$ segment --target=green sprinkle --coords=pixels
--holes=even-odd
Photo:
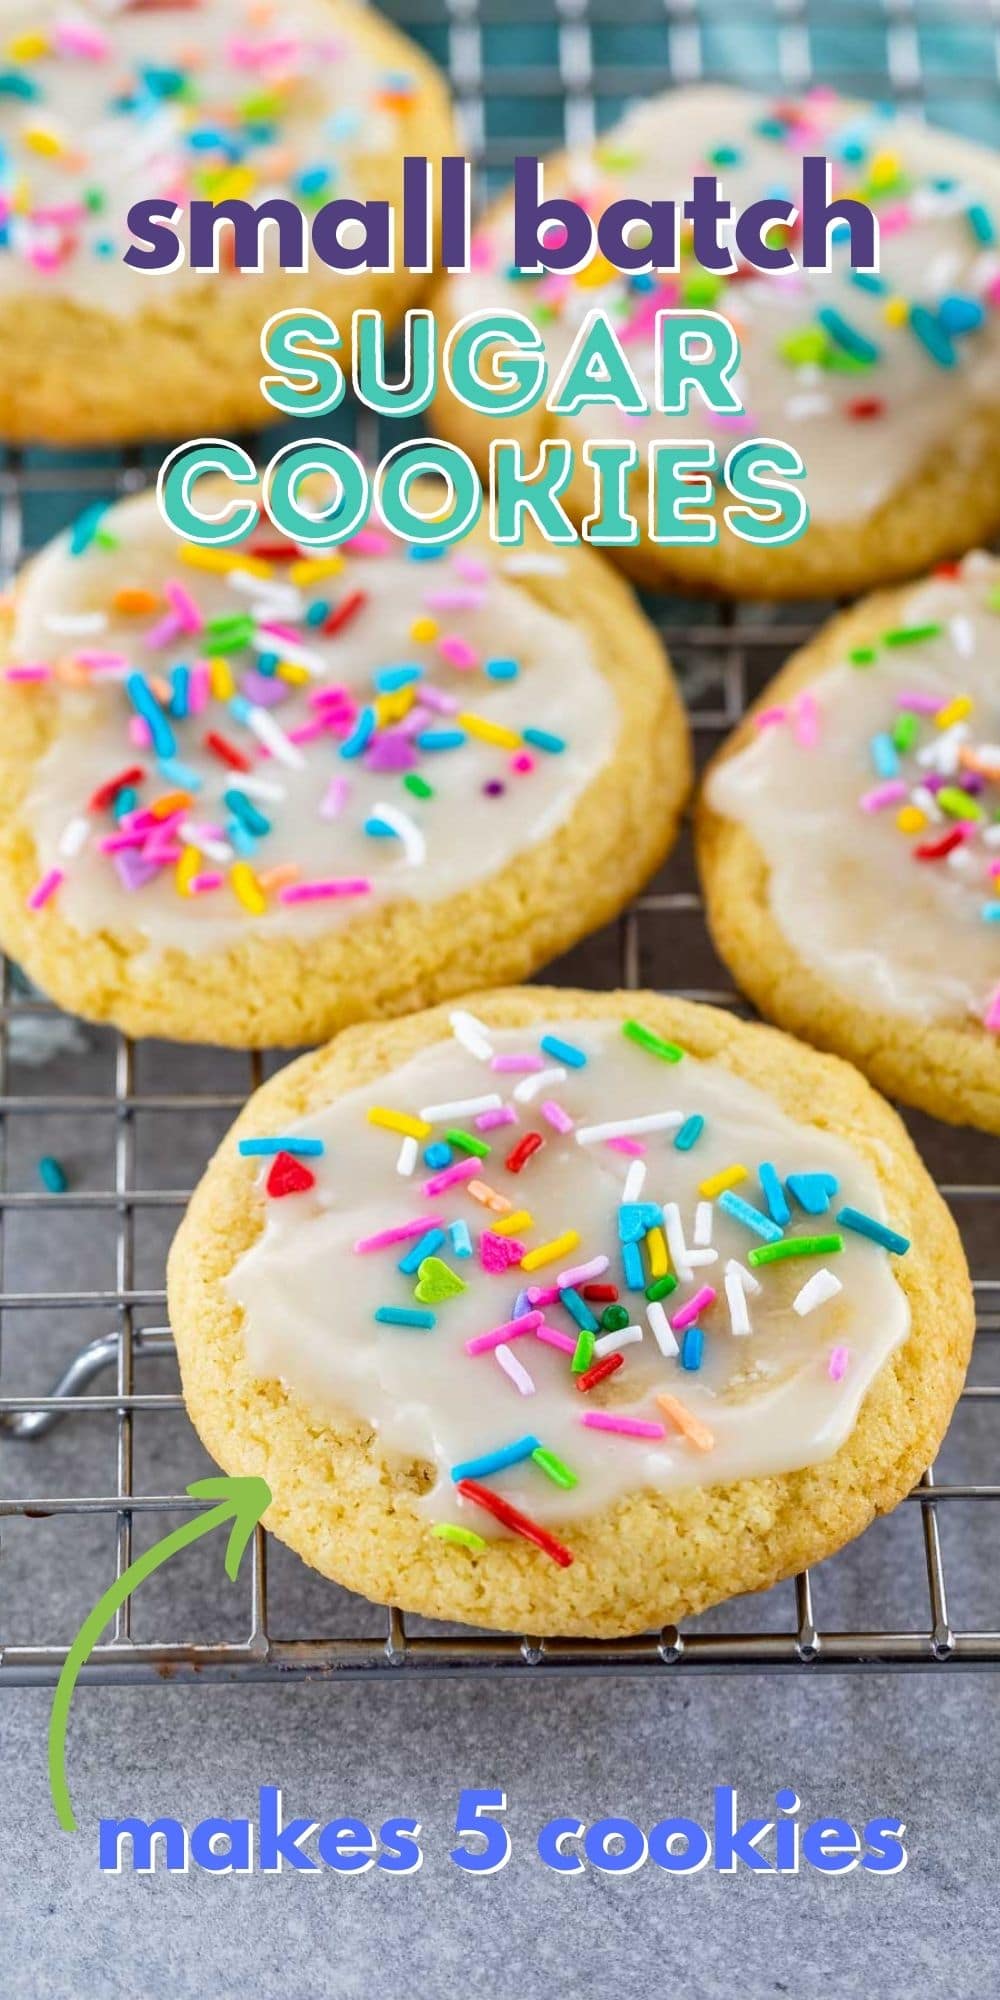
[[[892,628],[882,634],[882,643],[888,647],[895,648],[906,645],[926,642],[940,635],[943,629],[939,621],[925,624]]]
[[[543,1447],[538,1447],[531,1453],[532,1461],[552,1479],[554,1483],[566,1490],[578,1485],[577,1475],[554,1454]]]
[[[645,1292],[646,1299],[650,1302],[660,1301],[671,1294],[677,1287],[678,1281],[675,1275],[667,1274],[650,1283]]]
[[[583,1374],[590,1366],[593,1359],[595,1340],[594,1332],[588,1326],[580,1329],[571,1363],[571,1374]]]
[[[969,792],[958,786],[941,787],[937,794],[937,802],[945,813],[954,818],[978,820],[983,817],[981,806]]]
[[[711,306],[719,295],[722,288],[722,281],[717,275],[709,272],[697,272],[684,279],[681,286],[681,298],[684,305],[699,306]]]
[[[761,1245],[750,1250],[747,1260],[751,1267],[797,1257],[823,1255],[842,1251],[844,1246],[842,1234],[826,1234],[822,1235],[785,1238],[780,1241]]]
[[[406,789],[415,796],[424,799],[434,797],[433,787],[423,778],[415,773],[410,773],[405,776],[403,781]]]
[[[779,354],[793,366],[826,365],[830,353],[830,342],[821,328],[807,327],[786,336],[779,344]]]
[[[65,1171],[60,1162],[52,1156],[42,1156],[38,1163],[38,1169],[41,1180],[48,1191],[52,1193],[64,1193],[68,1185],[68,1179]]]
[[[459,1128],[452,1128],[446,1132],[445,1137],[447,1142],[460,1148],[467,1153],[482,1159],[488,1157],[491,1151],[490,1145],[473,1135]]]
[[[473,1530],[448,1523],[442,1522],[433,1526],[432,1533],[441,1540],[476,1551],[486,1549],[486,1540]]]
[[[685,1052],[676,1044],[660,1037],[637,1021],[630,1019],[623,1022],[623,1033],[628,1038],[651,1053],[670,1063],[675,1063],[681,1060]]]
[[[919,733],[919,719],[915,712],[904,709],[897,718],[892,731],[892,741],[895,748],[900,752],[905,754],[911,750]]]
[[[614,1332],[622,1329],[630,1323],[630,1317],[627,1309],[619,1304],[609,1304],[601,1314],[601,1326],[605,1331]]]
[[[850,663],[855,666],[868,666],[874,663],[877,657],[875,648],[868,646],[858,646],[850,650],[848,657]]]

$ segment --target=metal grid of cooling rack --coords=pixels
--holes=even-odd
[[[116,1574],[128,1567],[141,1517],[184,1514],[195,1506],[183,1492],[147,1493],[139,1478],[137,1424],[183,1408],[179,1394],[144,1391],[149,1367],[173,1355],[169,1326],[139,1323],[165,1306],[164,1290],[136,1283],[136,1223],[143,1212],[180,1213],[187,1189],[142,1186],[136,1172],[136,1120],[169,1112],[234,1114],[262,1076],[262,1058],[246,1057],[242,1087],[224,1091],[191,1086],[152,1093],[137,1084],[137,1050],[124,1036],[114,1037],[112,1085],[92,1090],[84,1061],[79,1090],[14,1092],[8,1081],[9,1046],[28,1023],[58,1022],[58,1014],[4,966],[0,1002],[0,1327],[20,1313],[72,1320],[80,1308],[106,1316],[106,1331],[78,1347],[48,1395],[0,1393],[0,1438],[19,1468],[13,1497],[0,1500],[0,1523],[100,1516],[113,1523]],[[606,0],[400,0],[388,9],[448,64],[468,144],[489,188],[519,150],[538,150],[541,107],[555,105],[560,129],[544,137],[585,144],[628,96],[712,72],[728,26],[759,32],[770,87],[799,88],[817,74],[865,95],[973,103],[986,97],[1000,115],[1000,0],[976,0],[968,9],[918,0],[844,0],[836,9],[843,55],[814,65],[813,37],[829,9],[795,0],[636,0],[625,10]],[[927,1473],[902,1513],[919,1512],[924,1582],[920,1615],[908,1622],[869,1615],[865,1629],[840,1629],[817,1619],[813,1578],[807,1573],[761,1598],[759,1629],[667,1630],[630,1640],[605,1642],[414,1631],[395,1607],[382,1614],[358,1603],[357,1631],[314,1637],[279,1634],[269,1613],[266,1536],[258,1529],[240,1587],[248,1596],[244,1635],[207,1644],[175,1634],[152,1643],[135,1639],[129,1602],[85,1670],[85,1678],[119,1683],[171,1679],[251,1680],[418,1671],[601,1669],[608,1671],[767,1670],[1000,1664],[1000,1629],[965,1629],[952,1623],[938,1512],[943,1503],[1000,1503],[1000,1487],[959,1467],[955,1477]],[[701,747],[710,749],[734,725],[759,682],[822,616],[676,602],[653,606],[692,704],[692,721]],[[3,1266],[5,1230],[17,1213],[45,1214],[56,1206],[83,1209],[114,1243],[114,1287],[63,1291],[8,1288]],[[122,494],[147,482],[150,468],[139,453],[66,471],[55,461],[10,454],[0,469],[0,570],[5,580],[34,542],[41,505],[66,506],[73,495]],[[57,1194],[9,1186],[6,1138],[20,1118],[52,1114],[113,1121],[113,1171],[101,1189]],[[975,1214],[979,1343],[1000,1332],[1000,1189],[995,1145],[970,1139],[948,1149],[959,1170],[941,1183],[960,1223]],[[47,1449],[63,1429],[105,1413],[115,1426],[114,1476],[69,1496],[46,1494]],[[669,887],[642,895],[619,922],[612,978],[640,985],[649,945],[680,920],[696,920],[697,898],[688,887]],[[58,1672],[70,1637],[20,1644],[7,1630],[0,1562],[0,1681],[49,1682]],[[955,56],[940,73],[926,59],[925,34],[966,13],[976,29],[976,55]],[[523,23],[541,39],[515,66],[491,51],[491,37]],[[963,1398],[989,1416],[1000,1387],[973,1382]],[[612,43],[623,12],[651,40]],[[736,998],[710,982],[686,995],[732,1006]],[[854,29],[874,35],[875,53],[857,57]],[[517,104],[515,123],[495,120],[496,107]]]

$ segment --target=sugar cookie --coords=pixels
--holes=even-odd
[[[955,1227],[897,1118],[851,1067],[718,1011],[651,995],[522,989],[484,994],[391,1024],[352,1029],[267,1082],[235,1124],[197,1190],[169,1257],[169,1302],[188,1410],[206,1446],[228,1472],[263,1475],[274,1494],[266,1525],[321,1571],[374,1599],[420,1613],[521,1631],[615,1636],[671,1621],[733,1593],[760,1589],[834,1550],[901,1499],[934,1455],[960,1388],[972,1331],[971,1292]]]

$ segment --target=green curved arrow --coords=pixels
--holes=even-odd
[[[48,1751],[50,1791],[61,1828],[73,1832],[77,1827],[66,1780],[65,1749],[69,1711],[78,1675],[109,1621],[142,1581],[176,1553],[218,1526],[231,1523],[224,1561],[226,1575],[234,1582],[246,1547],[273,1495],[263,1478],[215,1476],[195,1482],[185,1490],[195,1499],[217,1500],[218,1504],[193,1517],[137,1558],[104,1593],[82,1625],[68,1653],[57,1684],[50,1721]]]

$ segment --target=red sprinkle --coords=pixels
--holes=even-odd
[[[618,1370],[624,1363],[624,1356],[619,1352],[615,1352],[602,1358],[576,1378],[576,1388],[582,1393],[586,1393]]]
[[[275,1156],[265,1182],[268,1195],[277,1198],[307,1191],[315,1186],[316,1178],[312,1171],[298,1158],[284,1151],[279,1151]]]
[[[585,1300],[593,1302],[609,1303],[616,1302],[619,1297],[618,1288],[612,1284],[594,1282],[584,1285],[582,1295]]]
[[[935,860],[944,858],[963,842],[964,836],[960,829],[951,830],[938,840],[919,844],[913,850],[914,858],[923,861]]]
[[[876,397],[862,397],[849,402],[847,406],[847,413],[852,419],[860,421],[870,420],[879,417],[884,413],[885,405],[881,399]]]
[[[209,749],[223,762],[232,768],[245,773],[252,769],[251,760],[238,748],[216,731],[208,731],[203,739],[204,745]]]
[[[282,561],[298,560],[301,552],[294,543],[287,541],[265,542],[253,544],[248,552],[255,559]]]
[[[323,633],[329,635],[342,630],[360,611],[368,601],[366,593],[360,589],[348,594],[330,613],[321,628]]]
[[[110,805],[121,790],[137,785],[145,780],[146,774],[144,767],[137,765],[122,771],[99,787],[93,794],[88,802],[90,811],[102,811]]]
[[[509,1153],[504,1162],[506,1169],[512,1173],[518,1173],[532,1156],[544,1145],[544,1139],[540,1133],[532,1131],[525,1134]]]
[[[573,1553],[528,1516],[522,1513],[499,1495],[470,1479],[463,1479],[456,1484],[458,1493],[490,1513],[504,1525],[534,1544],[562,1568],[569,1567],[573,1561]]]

